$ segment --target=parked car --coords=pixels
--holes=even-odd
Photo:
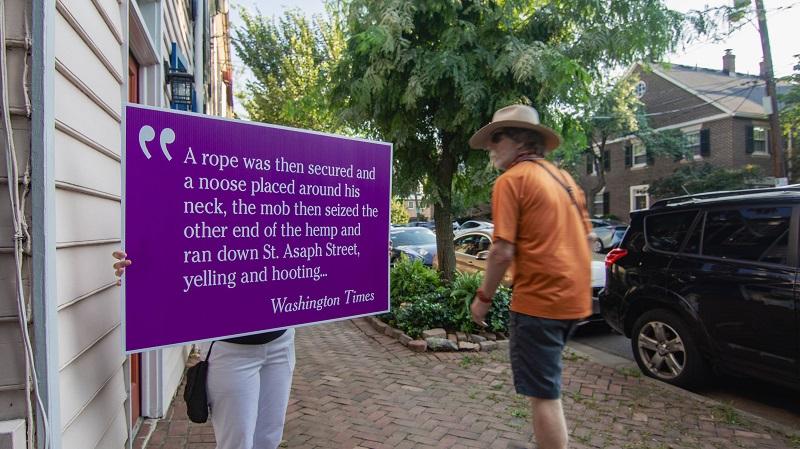
[[[711,368],[760,378],[800,389],[800,320],[798,298],[798,229],[800,225],[800,186],[789,187],[694,195],[659,201],[649,209],[632,213],[630,226],[619,248],[613,250],[606,256],[607,276],[606,287],[600,295],[601,314],[612,327],[630,338],[636,362],[645,374],[668,383],[686,387],[701,383]]]
[[[628,227],[627,225],[623,226],[614,226],[611,235],[611,239],[606,247],[604,243],[604,247],[602,251],[606,251],[617,247],[621,242]]]
[[[455,238],[454,243],[456,263],[456,269],[463,272],[482,272],[486,270],[486,263],[492,243],[493,228],[470,231]],[[592,261],[592,291],[593,315],[586,321],[602,321],[597,296],[603,288],[605,281],[605,267],[602,261]],[[513,275],[512,271],[508,269],[501,283],[508,287],[512,287]]]
[[[406,225],[409,227],[422,227],[426,228],[430,230],[434,230],[435,228],[435,222],[431,221],[411,221]]]
[[[460,235],[465,233],[471,231],[486,229],[493,230],[493,223],[485,221],[473,220],[468,220],[463,223],[455,229],[455,235]]]
[[[403,254],[412,260],[421,260],[424,265],[431,266],[433,257],[436,253],[436,236],[430,229],[422,227],[400,227],[390,229],[390,236],[392,251],[390,262],[392,265]]]
[[[593,218],[589,220],[592,226],[592,230],[596,235],[598,239],[594,241],[592,249],[597,253],[605,252],[614,247],[614,238],[617,228],[621,226],[624,227],[623,223],[614,220],[598,219]]]

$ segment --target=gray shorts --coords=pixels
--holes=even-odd
[[[543,399],[559,399],[561,395],[562,353],[564,346],[575,329],[578,320],[561,320],[541,318],[518,313],[511,311],[509,327],[510,333],[510,358],[515,388],[518,394]]]

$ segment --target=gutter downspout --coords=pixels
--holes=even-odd
[[[38,388],[49,420],[49,449],[61,449],[61,428],[58,359],[58,326],[56,304],[56,235],[54,129],[54,87],[55,57],[54,36],[56,9],[55,0],[33,0],[32,5],[32,69],[31,74],[32,110],[31,119],[32,217],[32,298],[35,360],[38,373]],[[45,426],[41,415],[37,414],[36,420],[37,448],[45,449]]]
[[[203,53],[204,47],[203,43],[204,39],[205,7],[205,0],[194,0],[196,3],[194,22],[194,58],[193,63],[196,105],[196,112],[201,113],[205,113],[204,102],[205,104],[204,71],[204,66]]]

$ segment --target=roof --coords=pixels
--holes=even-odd
[[[796,184],[781,187],[728,191],[723,191],[703,193],[672,198],[656,201],[648,210],[652,211],[662,209],[669,207],[696,206],[726,202],[736,202],[758,200],[776,200],[780,201],[787,200],[800,200],[800,184]]]
[[[740,115],[766,115],[763,103],[766,92],[764,80],[757,76],[733,72],[729,74],[719,70],[668,63],[660,66],[653,66],[653,71],[664,78],[677,84],[691,93],[716,106],[725,112]],[[782,94],[791,87],[786,83],[779,83],[777,87],[778,93]]]

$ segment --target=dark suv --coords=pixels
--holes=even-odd
[[[800,282],[798,278],[798,231],[800,227],[800,185],[778,188],[702,194],[657,201],[650,209],[631,213],[631,226],[618,247],[606,256],[606,286],[599,299],[603,316],[612,327],[630,338],[636,362],[645,374],[674,385],[689,386],[701,382],[709,368],[720,368],[800,389]]]

